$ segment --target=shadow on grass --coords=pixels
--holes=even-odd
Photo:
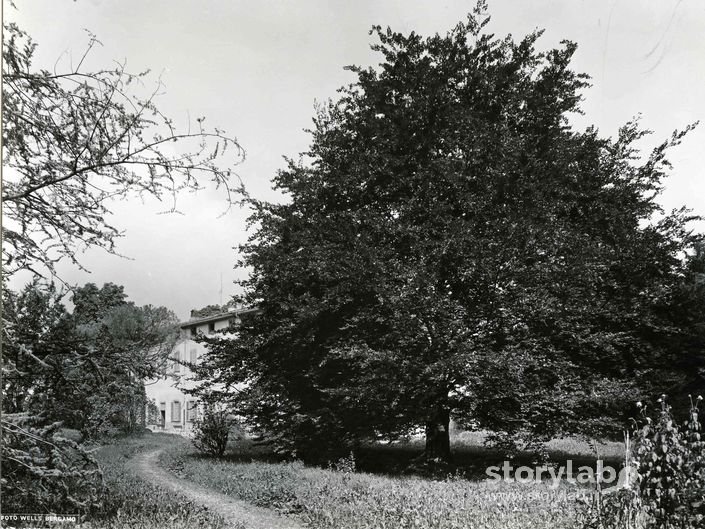
[[[433,471],[425,472],[414,465],[414,461],[423,454],[423,445],[419,442],[389,445],[367,445],[358,451],[356,462],[358,470],[375,474],[394,475],[434,475]],[[444,475],[451,474],[471,480],[483,480],[487,478],[487,469],[492,466],[501,467],[507,459],[513,467],[523,466],[534,467],[542,464],[533,453],[520,453],[509,460],[501,450],[480,446],[460,445],[452,448],[452,461],[443,469]],[[549,452],[549,460],[544,464],[558,466],[566,466],[568,461],[572,461],[572,467],[576,469],[586,466],[596,470],[598,457],[590,457],[582,454],[574,455],[563,452]],[[603,457],[602,461],[618,466],[622,463],[619,457]]]
[[[355,451],[355,469],[367,473],[386,476],[416,475],[422,477],[446,477],[450,474],[470,480],[483,480],[487,478],[487,468],[493,466],[502,466],[507,459],[503,451],[486,446],[481,442],[464,440],[452,446],[452,462],[435,469],[414,464],[424,452],[423,442],[417,441],[389,444],[366,444]],[[588,454],[573,442],[567,443],[553,443],[554,447],[548,450],[549,459],[546,464],[558,467],[567,465],[569,459],[574,469],[585,467],[596,469],[598,459],[617,468],[621,467],[622,457],[616,447],[609,447],[606,455],[597,456]],[[229,442],[227,451],[219,460],[226,462],[241,463],[259,462],[270,463],[280,463],[291,459],[277,453],[265,442],[252,439],[239,439]],[[521,452],[509,460],[513,467],[524,466],[534,467],[541,464],[534,453]],[[206,458],[210,457],[191,452],[187,457]],[[562,446],[575,449],[573,454]],[[327,465],[316,465],[323,468]]]

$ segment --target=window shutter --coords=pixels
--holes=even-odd
[[[171,407],[171,418],[172,422],[180,423],[181,421],[181,402],[177,401],[173,401]]]
[[[189,422],[194,421],[197,419],[197,402],[195,401],[188,401],[187,404],[187,419]]]

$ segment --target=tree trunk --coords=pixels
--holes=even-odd
[[[425,428],[425,435],[426,439],[424,456],[426,460],[438,460],[449,463],[451,459],[449,433],[449,427],[450,417],[448,409],[439,405],[428,419]]]

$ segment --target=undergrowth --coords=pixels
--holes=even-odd
[[[671,407],[666,403],[666,396],[662,395],[658,401],[660,405],[655,414],[651,414],[642,406],[641,420],[636,423],[632,432],[626,436],[627,442],[625,471],[619,491],[597,494],[585,521],[582,525],[583,529],[705,529],[705,440],[699,407],[703,397],[691,400],[686,419],[681,422],[677,420]]]

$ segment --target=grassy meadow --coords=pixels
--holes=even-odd
[[[504,452],[485,445],[486,434],[479,432],[456,431],[451,430],[451,445],[455,473],[471,479],[482,479],[486,477],[485,471],[488,466],[501,464],[506,457]],[[412,438],[405,442],[386,444],[378,444],[365,446],[360,449],[356,469],[377,474],[398,475],[406,472],[410,464],[424,449],[424,440],[420,438]],[[570,438],[551,440],[546,446],[548,458],[556,464],[562,464],[570,458],[576,467],[585,465],[594,467],[596,459],[601,459],[613,465],[620,465],[624,457],[624,444],[617,442],[598,443],[592,447],[588,442]],[[515,466],[524,465],[535,466],[535,453],[519,452],[513,460]],[[231,457],[236,457],[237,451],[233,451]]]
[[[352,472],[353,468],[360,469],[357,462],[343,460],[328,469],[304,466],[301,462],[277,462],[274,457],[247,441],[232,442],[227,455],[220,460],[198,455],[190,445],[179,443],[162,454],[160,464],[180,477],[263,507],[274,508],[283,513],[293,514],[313,528],[323,529],[420,528],[436,529],[467,528],[488,529],[575,528],[585,506],[581,498],[587,498],[589,491],[567,483],[553,490],[548,483],[528,484],[488,481],[484,479],[466,479],[457,475],[431,479],[410,475],[374,474],[366,472]],[[408,457],[419,453],[412,443],[402,446],[378,447],[361,452],[369,464],[395,456],[399,465]],[[456,456],[469,458],[484,449],[468,438],[455,447]],[[579,448],[579,444],[567,441],[566,449]]]
[[[499,455],[483,447],[481,433],[456,436],[454,447],[456,460],[465,464],[474,461],[478,473],[468,479],[468,469],[434,479],[402,474],[399,470],[423,448],[415,441],[401,445],[371,446],[360,451],[359,460],[343,459],[327,468],[309,467],[299,462],[286,462],[249,440],[232,441],[224,458],[215,459],[199,455],[188,440],[177,436],[147,433],[139,436],[118,439],[97,449],[95,455],[102,467],[107,491],[104,507],[88,516],[87,528],[120,529],[131,527],[184,529],[195,527],[220,529],[226,525],[218,514],[137,477],[133,466],[136,454],[164,447],[158,464],[179,477],[256,505],[295,515],[297,520],[315,529],[421,528],[428,529],[474,528],[481,529],[536,529],[573,528],[579,525],[589,490],[565,483],[553,490],[548,483],[528,484],[488,481],[478,474],[482,464],[497,464]],[[591,450],[586,444],[566,439],[551,444],[551,454],[557,462],[567,453],[589,459]],[[619,445],[605,446],[604,455],[619,456]]]

